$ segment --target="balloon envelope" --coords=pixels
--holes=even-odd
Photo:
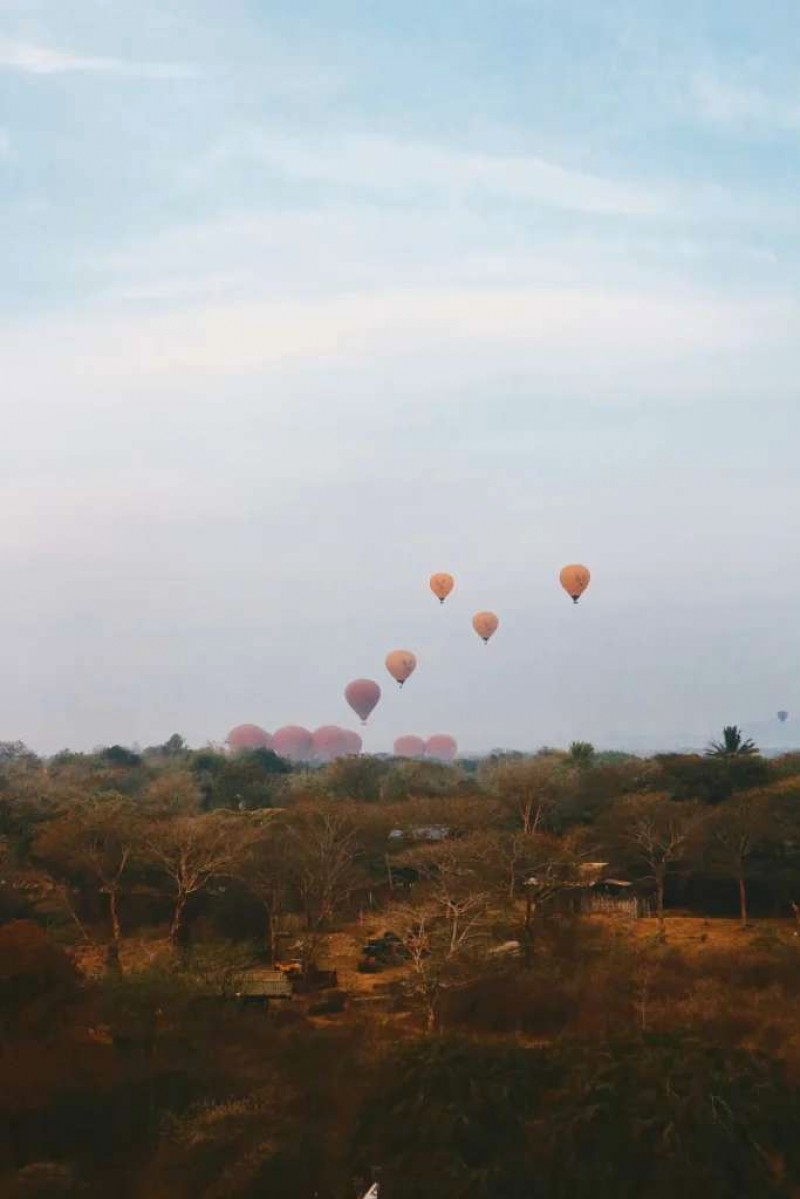
[[[395,650],[388,654],[385,663],[390,675],[402,686],[414,671],[417,664],[415,655],[411,652],[406,650]]]
[[[357,756],[360,755],[362,748],[362,738],[357,732],[348,730],[343,730],[345,747],[347,755]]]
[[[308,730],[300,726],[284,726],[276,731],[273,738],[273,747],[276,753],[292,761],[297,762],[310,761],[312,752],[312,736]]]
[[[446,572],[439,572],[432,575],[429,582],[430,588],[442,604],[453,589],[455,581],[452,575]]]
[[[348,753],[346,732],[337,726],[321,726],[312,733],[312,751],[315,761],[329,762]]]
[[[785,709],[777,712],[778,719],[783,724],[788,718],[789,713]]]
[[[444,734],[430,736],[425,743],[425,756],[441,762],[452,762],[457,752],[457,743],[453,737]]]
[[[232,729],[227,736],[226,741],[232,752],[238,752],[261,748],[272,749],[274,744],[272,736],[265,730],[253,724],[242,724]]]
[[[560,575],[560,581],[563,588],[571,597],[576,604],[580,597],[589,585],[591,575],[588,568],[579,564],[571,564],[562,568]]]
[[[473,628],[486,643],[497,629],[499,625],[499,620],[497,616],[491,612],[484,611],[476,613],[473,617]]]
[[[414,735],[405,735],[397,738],[394,742],[393,748],[395,756],[406,758],[422,758],[425,753],[425,743],[422,738]]]
[[[349,683],[345,689],[345,699],[365,725],[368,717],[379,701],[381,696],[380,686],[372,680],[366,679],[358,679]]]

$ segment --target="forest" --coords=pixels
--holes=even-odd
[[[800,1196],[800,753],[767,759],[731,725],[704,753],[636,757],[579,743],[529,754],[502,752],[453,764],[351,755],[320,766],[295,766],[268,749],[233,753],[190,748],[179,734],[140,752],[120,746],[40,758],[20,743],[0,743],[0,1193],[4,1196],[117,1196],[121,1199],[358,1199],[378,1180],[381,1199],[583,1199],[587,1197]]]

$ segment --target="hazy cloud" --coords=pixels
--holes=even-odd
[[[714,124],[742,129],[757,127],[782,131],[792,131],[800,129],[800,96],[773,96],[761,88],[742,82],[730,83],[711,73],[702,72],[695,75],[692,82],[692,94],[696,105],[702,117]]]
[[[126,77],[172,80],[195,77],[197,70],[190,65],[176,62],[158,63],[137,62],[113,57],[84,55],[44,45],[5,39],[0,39],[0,67],[29,74],[46,76],[70,73],[80,73]]]
[[[372,134],[348,134],[314,140],[272,134],[246,133],[215,149],[210,165],[241,155],[259,159],[276,171],[294,179],[362,189],[375,193],[426,194],[431,191],[453,197],[470,193],[542,204],[556,208],[588,213],[651,216],[665,211],[665,200],[643,188],[577,170],[531,155],[494,154],[460,149],[422,141],[403,140]]]

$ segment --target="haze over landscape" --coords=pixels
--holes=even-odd
[[[567,744],[573,738],[650,750],[703,741],[729,721],[754,729],[764,747],[798,744],[775,709],[797,710],[800,503],[796,459],[800,362],[797,223],[800,29],[791,5],[677,0],[668,5],[500,0],[493,4],[227,3],[198,0],[1,0],[0,5],[0,164],[2,223],[0,364],[4,418],[0,450],[3,664],[0,735],[46,753],[118,742],[154,744],[178,729],[192,745],[221,740],[237,721],[315,725],[351,720],[341,692],[349,678],[376,677],[385,693],[365,732],[365,750],[387,751],[397,734],[452,731],[464,750]],[[384,654],[396,645],[415,650],[420,668],[400,693],[385,673]],[[593,586],[576,609],[558,588],[562,563],[587,562]],[[452,570],[458,587],[441,610],[426,588],[432,570]],[[500,631],[484,648],[469,625],[480,607],[499,613]]]

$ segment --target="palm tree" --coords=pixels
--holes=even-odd
[[[712,741],[706,751],[706,756],[721,757],[733,757],[752,756],[758,754],[759,750],[752,740],[744,738],[741,730],[736,726],[724,726],[722,733],[722,741]]]

